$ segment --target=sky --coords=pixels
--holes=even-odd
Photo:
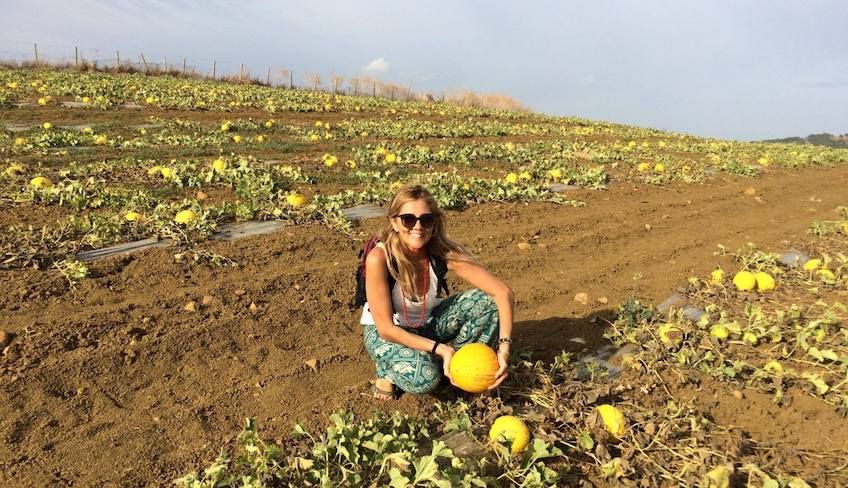
[[[35,42],[43,59],[72,59],[75,45],[87,59],[113,60],[117,49],[123,58],[137,59],[141,52],[149,62],[183,63],[208,71],[215,59],[218,73],[237,73],[241,64],[261,78],[269,68],[292,70],[296,84],[305,84],[304,73],[349,77],[366,75],[437,94],[463,89],[509,95],[533,110],[549,114],[581,117],[725,139],[754,140],[821,133],[848,134],[848,6],[841,0],[712,0],[476,1],[324,0],[318,1],[224,0],[0,0],[0,59],[32,59]]]

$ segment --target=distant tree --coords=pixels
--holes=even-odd
[[[361,80],[357,77],[353,77],[348,82],[350,86],[351,92],[354,96],[358,95],[359,88]]]
[[[304,79],[308,85],[310,85],[313,91],[317,90],[321,83],[320,75],[312,73],[307,73],[304,75]]]
[[[282,83],[288,86],[290,82],[290,71],[283,68],[278,69],[274,70],[274,77],[282,80]]]
[[[333,89],[333,93],[336,94],[338,91],[339,87],[343,84],[345,78],[339,75],[333,75],[330,77]]]

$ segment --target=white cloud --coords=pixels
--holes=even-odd
[[[579,86],[584,87],[586,87],[592,85],[597,81],[595,75],[590,73],[580,78],[579,82]]]
[[[365,72],[371,74],[383,74],[389,71],[390,67],[390,63],[385,60],[385,59],[381,57],[371,61],[364,69]]]

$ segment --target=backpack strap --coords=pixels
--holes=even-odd
[[[360,308],[367,303],[367,296],[365,287],[366,283],[365,277],[366,271],[365,262],[369,253],[380,243],[379,238],[376,236],[366,241],[358,255],[359,261],[359,265],[355,272],[356,293],[350,305],[354,309]],[[394,277],[389,273],[388,277],[390,291],[394,286],[396,281]],[[393,258],[393,263],[395,262]]]
[[[447,263],[445,259],[439,256],[430,256],[430,262],[437,277],[437,296],[442,290],[446,296],[450,294],[446,278],[446,275],[448,271]]]

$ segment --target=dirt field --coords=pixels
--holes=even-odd
[[[173,250],[159,249],[94,263],[92,276],[72,290],[58,274],[41,271],[1,271],[0,328],[15,335],[14,346],[0,362],[0,483],[22,486],[123,486],[166,485],[187,470],[204,467],[240,430],[245,416],[255,416],[265,438],[276,439],[288,434],[296,421],[316,430],[323,428],[328,413],[343,406],[361,414],[382,407],[424,414],[435,399],[406,396],[385,406],[362,395],[375,371],[362,345],[357,312],[347,308],[352,294],[352,273],[359,244],[323,226],[310,225],[233,242],[210,242],[207,247],[240,263],[234,270],[174,262]],[[829,218],[835,206],[847,204],[848,168],[774,172],[756,180],[726,178],[699,185],[657,187],[616,183],[606,191],[577,191],[574,196],[588,203],[583,209],[546,204],[488,204],[450,213],[449,231],[517,291],[516,349],[544,359],[562,350],[594,350],[603,344],[604,316],[610,315],[616,304],[634,295],[659,303],[692,275],[705,275],[714,267],[717,243],[734,249],[750,241],[775,250],[803,239],[811,220]],[[848,427],[831,406],[800,397],[791,410],[774,406],[766,395],[747,394],[744,402],[729,395],[726,387],[705,382],[701,391],[679,391],[682,397],[691,396],[719,422],[739,426],[760,442],[790,442],[801,447],[828,444],[848,456]],[[589,306],[573,301],[576,292],[589,293]],[[381,222],[370,219],[360,229],[373,232]],[[523,240],[532,244],[528,251],[516,248]],[[189,301],[196,302],[196,311],[183,310]],[[757,189],[754,197],[743,194],[748,187]],[[304,362],[317,359],[317,372]],[[568,339],[584,337],[585,346]],[[446,389],[437,396],[455,395]]]

